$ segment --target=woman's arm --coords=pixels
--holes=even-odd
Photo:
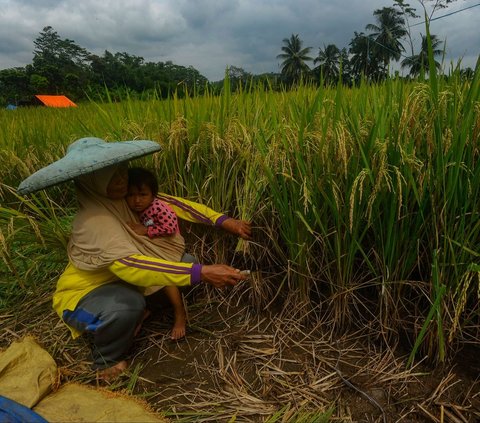
[[[163,193],[160,193],[156,196],[169,205],[177,215],[181,219],[196,223],[201,223],[211,225],[220,226],[224,220],[229,218],[226,214],[219,213],[204,205],[178,197],[171,196]]]
[[[116,260],[109,266],[109,270],[122,280],[133,285],[145,287],[152,286],[163,286],[174,285],[178,286],[195,285],[201,283],[201,269],[202,265],[193,263],[173,262],[153,257],[141,255],[132,255],[130,256]]]
[[[166,194],[161,193],[157,195],[161,200],[166,202],[174,210],[178,217],[196,223],[203,223],[209,225],[213,225],[221,227],[225,230],[244,239],[251,239],[251,226],[250,222],[245,221],[232,218],[224,214],[219,213],[208,207],[179,197],[170,196]]]
[[[109,270],[119,278],[130,284],[143,287],[154,286],[165,286],[174,285],[179,286],[196,285],[202,282],[206,282],[217,288],[222,288],[228,285],[234,285],[240,281],[248,277],[240,273],[240,270],[226,265],[217,264],[213,265],[203,265],[194,263],[172,262],[157,258],[140,255],[133,255],[128,257],[117,260],[109,266]]]

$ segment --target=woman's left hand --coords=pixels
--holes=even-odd
[[[251,239],[251,223],[243,220],[238,220],[233,218],[229,218],[222,222],[221,227],[225,230],[244,239],[248,240]]]

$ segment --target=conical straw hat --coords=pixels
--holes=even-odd
[[[39,170],[21,182],[17,190],[21,195],[30,193],[67,181],[88,173],[116,164],[150,154],[160,150],[161,148],[157,142],[146,140],[107,142],[100,138],[82,138],[76,141],[69,146],[64,157],[45,167]]]

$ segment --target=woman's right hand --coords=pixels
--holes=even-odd
[[[232,218],[228,218],[222,222],[221,227],[225,230],[246,240],[251,240],[251,223],[246,221]]]
[[[239,281],[244,280],[248,278],[248,276],[240,273],[240,270],[227,265],[219,264],[213,265],[203,265],[201,271],[201,280],[206,282],[217,288],[223,288],[228,285],[236,285]]]

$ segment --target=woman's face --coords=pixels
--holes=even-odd
[[[107,186],[106,191],[107,197],[114,200],[117,199],[121,199],[125,197],[128,191],[128,173],[127,166],[119,166],[115,172],[110,180],[109,184]]]

